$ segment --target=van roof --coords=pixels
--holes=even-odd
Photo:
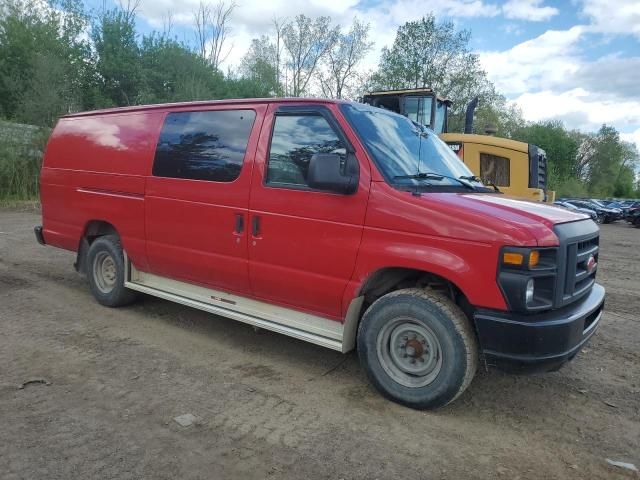
[[[345,100],[318,98],[287,97],[283,98],[250,98],[196,101],[143,105],[111,108],[73,113],[62,116],[62,118],[68,118],[117,113],[122,113],[172,108],[178,108],[194,106],[225,105],[232,105],[276,103],[308,103],[327,104],[350,103]]]

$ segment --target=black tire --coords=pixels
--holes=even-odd
[[[119,237],[115,235],[105,235],[94,240],[87,252],[86,269],[91,291],[96,300],[101,304],[110,307],[118,307],[132,303],[136,298],[136,293],[124,287],[124,274],[125,276],[124,256]]]
[[[608,216],[604,216],[603,221],[604,224],[608,224],[612,223],[613,220]]]
[[[411,408],[428,409],[441,407],[453,401],[467,388],[475,374],[478,363],[478,346],[472,325],[460,308],[443,295],[423,289],[411,288],[392,292],[380,298],[367,309],[358,328],[357,344],[359,357],[372,384],[387,398]],[[436,349],[439,349],[440,363],[433,363]],[[408,370],[422,368],[427,364],[418,376]],[[411,344],[419,346],[420,342],[424,347],[419,352]],[[398,346],[394,339],[405,343],[404,347]],[[410,332],[415,328],[415,336]],[[389,341],[387,337],[390,328]]]

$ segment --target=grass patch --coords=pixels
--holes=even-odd
[[[6,199],[0,198],[0,209],[7,209],[18,210],[31,211],[35,212],[40,211],[40,202],[38,198],[26,199],[28,200],[20,199]]]

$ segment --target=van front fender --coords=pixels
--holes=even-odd
[[[478,307],[506,310],[507,306],[496,280],[498,249],[491,244],[456,239],[381,230],[365,232],[359,252],[354,274],[346,290],[343,303],[345,316],[350,302],[361,294],[363,287],[378,271],[395,267],[433,274],[439,276],[455,285],[465,296],[471,305]]]

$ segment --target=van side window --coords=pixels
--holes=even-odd
[[[498,156],[486,153],[480,153],[480,178],[485,181],[495,184],[497,186],[509,187],[510,183],[510,162],[508,158]]]
[[[312,156],[317,153],[335,153],[340,155],[345,162],[346,156],[346,147],[324,117],[318,114],[301,114],[297,115],[276,115],[269,154],[266,183],[273,185],[306,187],[309,164]]]
[[[158,141],[153,168],[153,176],[223,182],[231,182],[239,176],[242,166],[248,141],[256,115],[254,110],[219,110],[215,111],[187,112],[174,112],[167,115]]]

